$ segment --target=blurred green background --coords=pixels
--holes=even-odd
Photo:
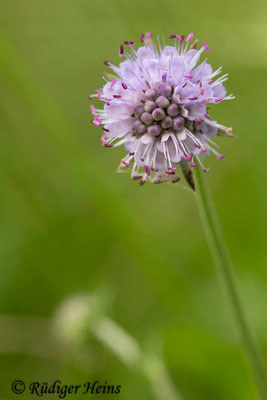
[[[209,251],[201,226],[192,191],[181,189],[182,185],[146,185],[142,188],[126,174],[116,174],[117,165],[124,153],[123,149],[107,150],[100,145],[100,132],[90,121],[88,95],[102,84],[103,59],[117,63],[118,46],[124,40],[138,40],[140,32],[152,31],[154,35],[185,34],[193,31],[200,40],[206,40],[211,49],[208,57],[214,68],[223,65],[223,70],[231,75],[226,87],[237,96],[236,100],[213,107],[212,114],[219,122],[232,127],[237,139],[216,139],[228,156],[219,163],[214,159],[207,160],[211,170],[208,179],[242,288],[249,314],[267,361],[267,284],[266,219],[267,215],[266,122],[266,8],[264,0],[215,2],[210,0],[185,2],[172,0],[165,2],[154,0],[128,2],[123,0],[1,0],[0,7],[0,135],[1,240],[0,245],[0,399],[14,399],[10,386],[13,380],[51,382],[58,378],[67,384],[78,384],[85,381],[106,380],[122,385],[121,394],[110,398],[150,400],[155,398],[148,381],[133,369],[127,367],[90,332],[90,322],[85,335],[68,335],[56,314],[66,299],[81,293],[85,295],[95,293],[107,303],[105,313],[136,339],[144,352],[161,353],[174,383],[185,400],[246,400],[257,399],[256,389],[233,327],[227,304],[218,283]],[[75,309],[68,328],[75,330]]]

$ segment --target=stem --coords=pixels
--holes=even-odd
[[[115,322],[107,317],[103,316],[95,320],[91,325],[91,330],[95,337],[114,353],[126,366],[133,369],[138,372],[146,378],[150,384],[155,398],[159,400],[165,399],[172,400],[182,400],[181,396],[178,392],[171,379],[164,362],[161,358],[154,354],[147,354],[143,353],[137,341]]]
[[[196,197],[204,229],[217,271],[231,308],[238,330],[252,367],[260,396],[262,399],[266,400],[267,396],[265,376],[265,370],[262,356],[252,328],[247,318],[241,298],[235,272],[228,249],[224,240],[223,233],[220,224],[207,183],[206,178],[202,170],[198,166],[195,170],[195,177],[197,182]]]

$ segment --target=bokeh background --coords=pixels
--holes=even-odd
[[[141,187],[126,174],[116,174],[117,164],[124,154],[123,149],[108,150],[100,146],[100,132],[90,121],[88,95],[101,85],[104,68],[103,59],[117,63],[118,47],[123,40],[138,40],[140,32],[152,31],[154,35],[185,34],[192,32],[210,45],[209,60],[215,68],[221,66],[231,75],[226,87],[238,98],[213,108],[212,115],[223,124],[232,126],[237,138],[216,139],[228,156],[223,161],[207,160],[211,169],[208,179],[241,285],[248,311],[267,361],[267,251],[266,209],[267,186],[266,149],[266,12],[264,0],[215,2],[210,0],[201,1],[117,0],[1,0],[0,7],[0,135],[1,246],[0,251],[0,399],[15,399],[9,385],[15,380],[50,382],[59,379],[67,384],[78,384],[85,381],[106,380],[122,385],[121,394],[109,398],[152,400],[155,396],[147,379],[135,367],[129,367],[91,332],[92,297],[101,304],[99,313],[113,320],[139,343],[143,353],[156,354],[163,359],[173,382],[184,399],[249,400],[258,398],[245,356],[241,350],[225,298],[218,282],[207,244],[201,227],[194,196],[190,190],[184,190],[182,185],[147,185]]]

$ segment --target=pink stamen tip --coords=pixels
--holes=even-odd
[[[140,181],[140,184],[141,186],[144,185],[146,181],[143,179]]]
[[[95,114],[94,119],[101,124],[102,122],[100,118],[96,115]]]
[[[206,147],[205,149],[204,147],[201,151],[201,152],[206,153],[207,151]]]
[[[106,102],[106,105],[109,106],[111,105],[110,102]]]
[[[103,99],[107,102],[113,100],[111,99],[106,97]]]
[[[166,171],[164,172],[166,176],[168,176],[175,175],[175,171]]]
[[[141,42],[143,43],[144,41],[144,34],[141,34],[140,37]]]
[[[208,99],[204,99],[202,102],[202,103],[206,103],[210,101],[212,99],[210,98],[206,98]]]
[[[195,142],[195,147],[199,149],[201,148],[201,145],[196,143]]]
[[[130,47],[134,46],[134,42],[132,41],[124,41],[125,46],[126,45],[129,45]]]
[[[123,81],[121,84],[124,89],[126,90],[128,87]]]
[[[186,42],[190,42],[194,36],[194,33],[189,33],[189,34],[186,39]]]
[[[192,163],[191,162],[190,167],[196,167],[197,165],[197,163]]]
[[[106,132],[110,132],[109,129],[102,127],[103,131]]]
[[[101,136],[101,140],[104,145],[107,145],[106,134],[105,133]]]
[[[146,34],[145,39],[146,40],[147,40],[151,37],[152,33],[153,32],[150,32]]]
[[[206,51],[209,52],[210,50],[210,49],[207,43],[206,42],[202,42],[202,44]]]
[[[205,91],[204,89],[201,89],[200,93],[202,94],[200,95],[204,95]]]
[[[192,97],[188,98],[188,100],[197,100],[199,98],[197,97]]]
[[[192,75],[191,74],[188,74],[184,75],[184,79],[185,78],[191,79],[192,77]]]
[[[98,89],[96,89],[97,96],[98,100],[101,100],[102,94],[101,96],[101,91]]]
[[[144,158],[140,158],[141,161],[144,162]]]
[[[208,80],[207,83],[209,84],[213,83],[213,80]]]
[[[225,97],[220,97],[216,99],[215,100],[216,103],[221,102],[224,98]]]
[[[156,168],[151,167],[151,170],[155,172],[158,172],[158,169]]]
[[[205,113],[204,115],[207,119],[211,119],[212,118],[209,114]]]
[[[121,164],[123,164],[126,168],[130,168],[130,164],[123,160],[122,159]]]
[[[192,161],[193,153],[191,152],[188,157],[183,157],[185,156],[180,157],[181,159],[187,161],[191,162]]]
[[[150,176],[150,170],[149,166],[145,165],[144,164],[144,169],[146,174],[149,176]]]
[[[185,37],[184,35],[180,36],[181,35],[176,35],[176,37],[178,40],[180,44],[181,45],[182,45]]]
[[[121,96],[119,95],[115,95],[117,94],[113,95],[113,98],[121,98]]]
[[[113,145],[109,144],[104,144],[104,147],[109,148],[115,147]]]
[[[106,61],[104,61],[104,65],[110,66],[112,64],[110,62]]]
[[[217,158],[217,160],[219,160],[223,159],[226,155],[227,154],[224,153],[220,154]]]
[[[136,153],[134,152],[129,152],[129,155],[132,156]]]
[[[117,81],[117,79],[113,79],[110,86],[112,89]]]
[[[170,35],[169,38],[172,39],[176,38],[176,35]]]
[[[168,170],[172,171],[176,171],[176,168],[172,167],[168,167]]]
[[[120,45],[119,52],[119,57],[121,58],[123,56],[124,50],[124,46],[122,45]]]
[[[99,127],[100,125],[100,123],[94,119],[95,120],[90,121],[93,122],[91,123]]]
[[[198,123],[202,123],[203,121],[203,119],[195,119],[195,122]]]
[[[90,105],[90,108],[93,115],[96,113],[96,110],[94,106],[92,105]]]
[[[183,88],[187,86],[187,82],[183,84],[182,87]]]
[[[203,168],[203,170],[205,173],[209,172],[209,169],[207,168]]]
[[[142,175],[133,175],[132,178],[132,180],[138,180],[142,178]]]

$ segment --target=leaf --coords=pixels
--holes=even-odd
[[[192,170],[189,165],[187,161],[183,160],[181,160],[179,164],[181,168],[183,174],[188,184],[191,188],[194,192],[195,190],[195,183],[193,178],[193,174]]]

